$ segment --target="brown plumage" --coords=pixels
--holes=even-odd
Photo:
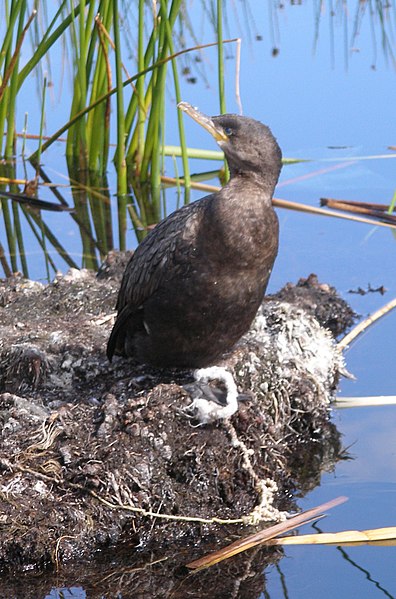
[[[248,329],[261,303],[278,249],[278,220],[272,206],[272,196],[281,168],[281,152],[275,139],[266,126],[250,118],[234,115],[223,115],[210,118],[200,113],[185,102],[180,107],[211,133],[224,151],[230,170],[230,181],[218,192],[205,197],[174,212],[155,227],[138,247],[127,266],[122,281],[117,304],[118,315],[108,343],[107,354],[111,361],[113,354],[132,356],[139,361],[161,366],[188,367],[200,367],[209,365],[231,348]]]

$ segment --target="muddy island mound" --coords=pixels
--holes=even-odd
[[[332,468],[340,453],[340,436],[329,419],[329,404],[345,365],[326,322],[317,320],[329,305],[337,334],[351,324],[352,313],[334,291],[313,276],[265,300],[248,334],[217,364],[232,374],[240,395],[237,411],[232,417],[202,425],[193,417],[189,388],[194,376],[189,370],[160,370],[119,358],[109,364],[105,355],[106,342],[114,319],[114,305],[126,256],[112,253],[97,276],[87,271],[71,271],[46,285],[16,277],[0,282],[0,417],[1,424],[0,475],[0,564],[4,571],[41,570],[91,558],[100,550],[125,544],[144,552],[191,546],[190,557],[202,553],[205,542],[245,533],[260,522],[281,519],[286,511],[295,509],[293,494],[297,487],[301,494],[316,485],[323,470]],[[296,289],[303,286],[303,301]]]

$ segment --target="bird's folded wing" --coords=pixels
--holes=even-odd
[[[207,196],[199,201],[186,206],[172,214],[167,218],[160,222],[138,247],[126,268],[120,290],[116,310],[121,311],[127,304],[132,310],[137,308],[159,288],[164,280],[177,276],[192,267],[196,239],[200,226],[203,212],[211,196]]]

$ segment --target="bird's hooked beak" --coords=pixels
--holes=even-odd
[[[200,112],[190,104],[183,101],[178,104],[178,108],[183,111],[187,114],[208,131],[214,138],[218,142],[225,142],[229,140],[222,127],[216,126],[212,118]]]

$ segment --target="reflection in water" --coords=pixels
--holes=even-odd
[[[45,597],[50,587],[59,589],[58,595],[50,594],[48,599],[75,597],[84,599],[85,595],[92,599],[120,597],[139,597],[183,599],[187,596],[202,599],[244,598],[249,599],[259,598],[266,586],[265,569],[270,565],[277,566],[284,553],[281,547],[257,547],[205,570],[189,573],[183,566],[191,560],[231,542],[238,536],[249,534],[252,530],[219,527],[209,530],[204,526],[201,531],[202,542],[193,547],[188,546],[182,532],[179,547],[177,539],[169,548],[150,552],[147,548],[144,553],[138,553],[135,544],[126,545],[117,550],[113,548],[98,552],[93,561],[82,563],[65,564],[56,575],[47,574],[37,577],[30,576],[3,578],[0,583],[0,598],[5,588],[12,597],[22,596],[26,599]],[[323,443],[313,440],[302,447],[297,460],[299,464],[293,484],[308,490],[315,486],[320,478],[320,471],[333,469],[341,451],[339,433],[334,424],[323,422]],[[284,596],[287,597],[286,579],[279,569]],[[290,501],[287,507],[294,511],[296,505]],[[154,519],[151,527],[160,526]]]
[[[56,589],[52,589],[49,595],[46,595],[45,599],[86,599],[87,596],[84,590],[80,587],[63,587]]]
[[[341,546],[337,546],[336,550],[341,553],[342,557],[355,568],[365,574],[367,580],[375,585],[384,595],[390,599],[395,599],[395,596],[389,593],[386,589],[381,586],[379,582],[373,579],[369,571],[364,568],[351,559],[346,551]],[[312,528],[316,530],[318,533],[322,533],[323,531],[316,523],[312,524]]]
[[[288,599],[289,595],[286,582],[286,577],[282,571],[278,563],[276,566],[277,573],[278,572],[279,573],[281,585],[283,592],[283,596],[286,598],[284,599]]]
[[[390,120],[380,104],[376,105],[381,95],[388,103],[389,93],[381,87],[381,78],[379,72],[375,73],[375,82],[370,85],[362,70],[359,75],[365,88],[365,102],[363,107],[359,93],[359,85],[350,80],[340,78],[338,89],[334,83],[334,73],[326,71],[325,65],[321,64],[320,68],[324,71],[316,74],[317,83],[314,82],[315,73],[310,74],[312,81],[307,81],[299,70],[299,65],[293,62],[293,55],[288,57],[288,72],[291,77],[294,71],[298,71],[299,83],[302,89],[295,89],[294,84],[296,80],[283,77],[287,84],[286,90],[281,89],[282,72],[282,65],[279,61],[287,52],[286,48],[282,46],[277,66],[281,75],[278,79],[271,79],[271,67],[260,62],[260,70],[268,69],[270,74],[271,88],[276,89],[276,108],[272,111],[270,94],[262,97],[257,87],[252,91],[255,84],[260,81],[260,76],[252,77],[247,67],[244,76],[251,79],[251,87],[243,87],[245,98],[253,97],[255,103],[256,115],[260,117],[260,110],[266,111],[266,116],[270,115],[269,122],[276,120],[279,112],[279,121],[285,121],[287,131],[279,131],[280,136],[287,141],[289,147],[301,147],[302,156],[310,152],[306,149],[318,143],[317,138],[313,137],[315,130],[323,132],[323,137],[327,137],[326,142],[331,143],[333,139],[355,143],[361,143],[363,139],[367,140],[368,136],[373,135],[375,143],[381,143],[385,146],[389,141],[385,133],[381,139],[381,121],[386,122],[388,128]],[[295,279],[302,274],[303,270],[308,268],[308,273],[317,266],[314,260],[318,256],[317,265],[325,279],[328,271],[334,272],[334,278],[330,281],[338,286],[348,289],[353,285],[365,284],[369,281],[375,284],[379,277],[381,283],[388,287],[386,272],[386,259],[392,269],[391,255],[395,248],[391,244],[385,245],[385,234],[377,235],[376,243],[367,244],[364,235],[366,230],[349,228],[340,226],[340,239],[338,243],[336,234],[332,237],[330,232],[336,227],[317,220],[312,224],[312,219],[308,218],[300,223],[301,237],[297,231],[300,220],[283,213],[284,228],[283,233],[284,262],[277,270],[282,273],[282,280]],[[360,198],[363,193],[370,195],[378,195],[378,199],[383,198],[392,191],[391,187],[394,183],[394,175],[390,176],[385,173],[385,168],[377,162],[378,169],[370,165],[362,174],[362,170],[355,169],[355,181],[350,171],[344,178],[331,176],[324,177],[315,182],[315,186],[309,188],[303,185],[299,190],[295,187],[289,192],[295,194],[295,200],[299,195],[305,200],[309,196],[314,203],[322,192],[321,188],[326,186],[342,190],[346,194],[352,190],[353,197]],[[98,255],[98,248],[100,253],[104,253],[107,230],[102,234],[103,229],[101,219],[93,223],[89,209],[95,200],[87,197],[81,201],[83,221],[80,225],[82,243],[84,250],[89,249],[88,256]],[[110,554],[102,569],[98,569],[96,585],[89,581],[87,573],[82,571],[80,577],[77,569],[67,571],[51,583],[60,584],[60,578],[64,584],[70,574],[69,580],[79,578],[89,593],[89,598],[100,597],[105,593],[106,589],[98,589],[103,576],[103,572],[109,573],[112,554]],[[115,597],[115,593],[118,586],[123,592],[127,597],[130,589],[139,590],[139,568],[117,568],[113,565],[113,577],[108,596]],[[31,583],[31,588],[27,589],[26,579],[20,588],[20,592],[14,597],[31,597],[35,599],[46,596],[51,598],[72,597],[83,599],[88,595],[81,587],[60,588],[56,595],[54,591],[48,596],[43,584],[39,590],[34,588],[35,581]],[[242,581],[244,574],[248,579],[252,562],[247,559],[241,574],[235,562],[232,568],[228,569],[221,580],[232,580],[234,584],[232,592],[246,592],[240,597],[253,597],[258,596],[248,584],[244,585]],[[143,576],[152,580],[153,597],[157,596],[154,591],[155,585],[167,584],[177,565],[176,559],[172,568],[160,574],[160,566],[143,565]],[[26,218],[30,229],[35,231],[34,237],[39,245],[43,240],[43,228],[39,221],[15,208],[9,211],[14,219],[14,229],[17,230],[19,221]],[[395,597],[372,578],[369,572],[350,559],[346,551],[340,548],[341,553],[345,561],[352,565],[354,569],[364,574],[367,581],[366,586],[371,590],[373,585],[387,597]],[[29,252],[24,252],[22,237],[18,240],[19,248],[15,246],[15,253],[21,258],[15,270],[23,268],[26,263],[26,256],[32,249],[31,240],[34,234],[29,234],[26,245]],[[376,451],[375,458],[380,454],[382,458],[381,465],[385,472],[391,459],[388,451],[388,457],[383,450],[385,445],[385,437],[382,433],[382,448],[379,437],[375,447]],[[196,579],[189,577],[180,588],[179,598],[188,590],[190,596],[194,595],[193,590],[196,586]],[[74,264],[72,257],[76,253],[81,253],[78,244],[67,245],[68,251],[63,255]],[[213,590],[212,585],[219,573],[216,569],[211,576],[204,576],[204,583],[208,590]],[[288,574],[286,567],[285,574],[277,567],[280,578],[284,596],[287,597],[286,581]],[[56,227],[68,236],[71,230],[69,224],[63,220],[57,222]],[[292,137],[298,135],[299,129],[299,120],[303,125],[305,138],[301,138],[298,146]],[[259,578],[256,587],[256,593],[261,591],[266,598],[270,599],[270,595],[267,590],[262,590],[263,580]],[[290,108],[290,88],[293,88],[293,107],[289,112],[282,102],[285,97]],[[373,370],[373,360],[369,357],[361,360],[362,368],[367,369],[368,364]],[[367,476],[367,461],[363,457],[355,463],[360,463],[365,476]],[[353,122],[348,104],[353,105],[357,126],[353,127]],[[30,268],[35,272],[32,276],[36,278],[42,275],[32,261]],[[315,94],[318,83],[323,88],[323,95],[318,98]],[[331,586],[331,579],[334,573],[327,572],[325,583]],[[304,590],[293,592],[293,599],[304,596]],[[306,28],[302,27],[303,35],[310,37],[309,22]],[[368,7],[368,3],[360,2],[358,8],[364,10]],[[198,92],[194,94],[194,101],[203,102]],[[333,85],[332,95],[328,91],[328,87],[325,78],[329,80],[329,85]],[[356,89],[356,95],[346,93],[355,85]],[[321,98],[327,96],[330,100],[328,104],[322,103]],[[305,103],[310,118],[305,119],[304,110]],[[346,11],[343,15],[343,24],[348,23]],[[388,72],[387,76],[388,80],[392,80],[395,74]],[[257,567],[257,571],[265,566],[265,559]],[[136,555],[136,548],[130,548],[130,555]],[[274,45],[280,46],[280,39],[274,39]],[[362,438],[362,425],[360,421],[359,437]],[[382,352],[378,352],[378,359],[384,360]],[[389,49],[390,45],[386,38],[384,47]],[[367,304],[359,311],[368,312]],[[290,127],[291,118],[295,119],[294,123],[295,127]],[[366,510],[371,501],[364,500]],[[92,230],[98,231],[97,237],[92,236]],[[318,9],[322,7],[322,2],[316,2]],[[380,3],[376,3],[376,7],[380,7],[381,11],[386,9],[381,7]],[[381,23],[390,23],[385,19],[380,18]],[[383,378],[377,375],[375,385],[379,384],[378,379]],[[378,62],[378,57],[375,52],[374,62]],[[359,260],[354,260],[354,254],[359,255]],[[211,101],[206,93],[205,102]],[[361,122],[365,122],[367,126],[361,128]],[[370,459],[372,462],[374,452],[371,451]],[[370,10],[370,20],[375,17]],[[301,57],[296,53],[296,57],[301,63]],[[371,115],[372,121],[370,125],[368,115]],[[61,217],[70,220],[69,216],[65,215]],[[318,475],[315,484],[319,482],[320,476]],[[229,589],[228,583],[222,589]],[[320,119],[317,113],[318,107],[320,111]],[[334,43],[331,50],[334,56]],[[318,19],[322,13],[318,10]],[[348,236],[348,245],[344,242]],[[96,246],[96,255],[92,246]],[[90,257],[84,264],[89,264]],[[52,585],[47,583],[47,590]],[[307,490],[310,486],[310,480],[307,485]],[[366,138],[362,137],[366,130]],[[328,486],[326,492],[331,493]],[[330,21],[335,20],[329,15]],[[6,209],[3,214],[9,214]],[[185,560],[180,557],[180,563]],[[249,61],[251,57],[248,49]],[[368,152],[366,146],[363,151]],[[63,236],[59,241],[63,243]],[[11,582],[8,588],[12,589]],[[251,590],[254,594],[248,595]],[[387,379],[391,381],[388,373]],[[261,17],[256,15],[256,20]],[[305,66],[306,71],[311,71]],[[292,117],[286,118],[292,113]]]
[[[373,583],[375,587],[379,589],[384,595],[390,599],[395,599],[395,595],[390,594],[379,582],[372,578],[370,572],[358,564],[353,560],[349,556],[345,550],[341,547],[337,547],[337,549],[341,554],[344,559],[348,562],[355,568],[365,574],[366,578],[369,582]]]

